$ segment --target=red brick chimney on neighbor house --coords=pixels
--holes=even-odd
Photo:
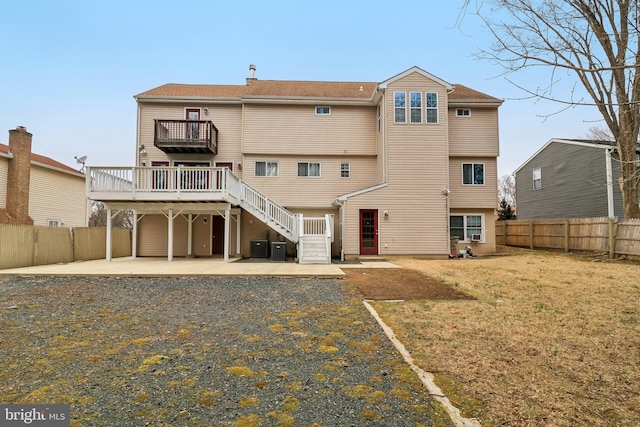
[[[0,222],[4,219],[9,223],[14,224],[22,224],[33,225],[33,220],[29,215],[29,194],[30,184],[31,156],[32,134],[28,133],[25,127],[19,126],[14,130],[9,130],[9,150],[12,156],[8,163],[6,199],[6,212],[7,210],[11,218],[4,218],[0,218]]]

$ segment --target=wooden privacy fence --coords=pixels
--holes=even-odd
[[[564,249],[565,252],[578,251],[608,252],[610,258],[623,255],[634,258],[640,258],[640,219],[619,220],[615,218],[600,217],[602,218],[543,219],[537,220],[518,220],[496,221],[496,244],[502,245],[535,248]]]
[[[0,269],[12,268],[71,262],[78,260],[102,259],[106,257],[106,228],[77,228],[0,224]],[[113,257],[131,256],[131,240],[130,229],[112,229]]]

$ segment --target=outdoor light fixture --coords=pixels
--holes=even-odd
[[[242,170],[242,163],[240,162],[238,162],[237,166],[239,170]]]
[[[208,115],[208,110],[209,112],[208,108],[204,108],[204,114]]]
[[[207,224],[207,219],[205,216],[203,219],[203,223],[206,224]]]
[[[388,219],[389,218],[389,214],[388,211],[385,210],[383,213],[385,219]]]
[[[140,144],[142,145],[139,145],[139,153],[142,154],[146,154],[146,152],[144,144]]]

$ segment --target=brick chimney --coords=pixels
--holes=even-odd
[[[251,63],[249,67],[250,73],[250,77],[246,78],[246,84],[247,86],[252,84],[252,83],[258,79],[255,77],[256,65],[252,64]]]
[[[32,134],[28,133],[25,127],[19,126],[14,130],[9,130],[9,150],[13,156],[8,163],[6,202],[6,209],[13,218],[12,223],[33,225],[33,221],[29,215],[29,195],[31,163],[31,156]]]

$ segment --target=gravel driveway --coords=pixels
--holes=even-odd
[[[342,280],[328,279],[228,278],[59,278],[17,277],[0,283],[0,403],[70,403],[72,426],[384,426],[451,425],[443,410],[428,394],[363,306],[359,295]]]

